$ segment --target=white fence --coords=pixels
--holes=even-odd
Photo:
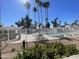
[[[78,29],[72,28],[64,28],[58,27],[60,28],[50,28],[36,29],[21,29],[23,28],[18,29],[14,28],[16,29],[13,28],[9,30],[10,29],[5,30],[7,29],[3,29],[1,34],[0,35],[0,39],[5,40],[3,41],[8,40],[8,41],[11,40],[19,40],[21,38],[21,34],[25,33],[26,34],[31,34],[37,32],[39,32],[43,34],[54,33],[58,32],[62,32],[75,33],[79,34],[79,27]]]

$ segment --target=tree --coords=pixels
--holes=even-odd
[[[43,24],[43,20],[42,13],[42,8],[43,4],[41,0],[39,3],[40,11],[41,20],[41,24]]]
[[[59,21],[59,25],[61,28],[61,21]]]
[[[24,17],[25,22],[24,27],[26,28],[30,28],[32,20],[33,19],[31,19],[26,15],[25,19]]]
[[[49,1],[43,3],[43,7],[45,8],[45,18],[48,18],[48,11],[49,5]]]
[[[64,22],[64,27],[67,25],[69,24],[66,22]]]
[[[39,24],[40,26],[40,19],[39,10],[39,6],[40,0],[35,0],[35,2],[37,6],[38,14],[38,18]]]
[[[70,25],[78,25],[78,20],[76,20]]]
[[[21,21],[19,20],[16,22],[15,23],[18,27],[22,26],[21,23]]]
[[[36,22],[36,16],[37,8],[35,7],[33,7],[34,17],[34,22]]]
[[[32,19],[30,19],[27,15],[23,18],[21,18],[21,20],[15,23],[16,25],[20,27],[20,26],[24,26],[22,27],[27,28],[27,34],[31,33],[29,29],[31,26]],[[27,49],[28,49],[28,45],[27,40],[26,38]]]
[[[28,18],[29,16],[29,12],[31,5],[29,2],[26,2],[25,6],[28,11]]]
[[[53,27],[57,27],[59,25],[58,20],[58,18],[55,18],[53,22],[52,20],[51,22],[53,25]]]
[[[46,20],[46,26],[44,27],[49,28],[50,28],[50,22],[49,24],[48,20]]]
[[[23,26],[25,28],[30,28],[32,20],[33,19],[30,19],[26,14],[26,17],[25,18],[21,18],[21,20],[17,20],[19,21],[15,23],[18,27]]]
[[[2,27],[1,23],[0,26],[1,27]]]

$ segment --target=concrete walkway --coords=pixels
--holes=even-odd
[[[79,59],[79,53],[78,55],[75,55],[68,57],[62,59]]]

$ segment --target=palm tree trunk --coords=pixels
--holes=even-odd
[[[1,13],[0,14],[0,27],[1,25]],[[1,4],[0,2],[0,8],[1,6]],[[0,9],[0,13],[1,12],[1,8]]]
[[[27,34],[28,28],[26,28],[25,32],[26,30],[26,40],[27,50],[28,48],[27,36],[28,32]]]
[[[47,9],[47,19],[48,17],[48,7]]]
[[[28,10],[28,18],[29,16],[29,8]]]
[[[28,28],[26,28],[25,32],[26,30],[26,40],[27,50],[28,48],[28,44],[27,40]],[[29,8],[28,10],[28,18],[29,16]],[[27,25],[27,24],[26,23],[26,25]],[[30,33],[31,33],[31,32],[30,31]]]
[[[28,11],[28,17],[30,18],[29,12],[29,8]],[[30,35],[31,33],[31,26],[30,29],[29,28],[30,31]]]
[[[1,14],[0,16],[0,27],[1,25]]]
[[[46,21],[47,16],[47,9],[45,7],[45,23],[47,20]]]
[[[42,11],[42,7],[40,7],[41,17],[41,22],[43,26],[43,22]]]
[[[40,20],[39,9],[39,5],[40,4],[36,3],[35,4],[37,8],[38,14],[38,26],[40,24]]]
[[[42,11],[42,7],[40,7],[41,17],[41,23],[42,29],[41,29],[43,32],[43,18]]]
[[[36,16],[34,11],[34,22],[36,22]]]
[[[36,21],[36,15],[34,11],[34,22],[35,26],[34,26],[36,30],[36,23],[35,25]]]
[[[39,5],[37,5],[38,13],[38,22],[40,26],[40,21],[39,10]]]

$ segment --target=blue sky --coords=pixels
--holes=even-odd
[[[50,1],[49,14],[49,21],[53,20],[54,18],[58,17],[60,21],[61,19],[63,25],[64,22],[72,23],[74,20],[79,19],[79,0],[48,0]],[[19,19],[23,17],[26,15],[27,11],[24,6],[20,1],[21,0],[0,0],[1,8],[1,17],[2,23],[6,26],[14,24],[12,25],[14,25],[17,20],[21,20]],[[33,1],[35,0],[30,0],[31,5],[30,16],[33,20],[34,19],[33,16],[32,7],[33,9],[34,3]],[[43,14],[44,16],[44,13]]]

